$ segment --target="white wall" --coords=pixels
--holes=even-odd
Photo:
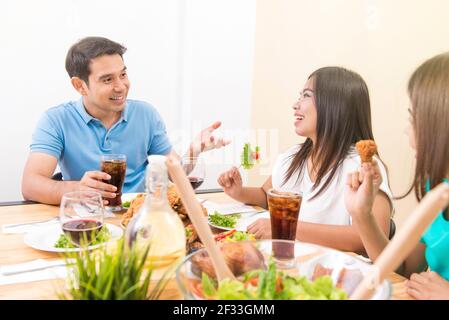
[[[184,17],[185,21],[183,51],[183,74],[184,78],[182,92],[182,129],[188,129],[194,134],[217,120],[222,120],[223,124],[218,134],[232,140],[232,144],[225,148],[203,154],[208,164],[208,172],[202,188],[210,188],[217,187],[216,179],[219,173],[233,165],[238,164],[240,150],[243,144],[249,137],[246,133],[250,127],[250,113],[252,94],[256,1],[241,1],[237,0],[226,1],[191,0],[186,7]],[[184,142],[189,142],[193,136],[189,136]]]
[[[125,45],[128,49],[124,57],[132,84],[129,98],[145,100],[155,105],[163,117],[176,150],[181,152],[195,132],[216,120],[223,120],[223,133],[232,138],[236,129],[248,128],[251,99],[253,52],[255,24],[255,1],[157,0],[148,1],[88,0],[67,1],[49,0],[3,0],[0,15],[0,59],[3,71],[0,83],[3,119],[0,129],[0,149],[3,155],[0,167],[0,201],[21,200],[20,186],[22,170],[27,156],[31,135],[40,115],[48,108],[69,100],[78,99],[76,92],[72,88],[64,68],[65,55],[71,44],[83,37],[93,35],[104,36]],[[232,148],[207,155],[222,164],[208,169],[206,181],[202,187],[216,187],[216,175],[230,164],[221,163],[226,159],[235,159]]]

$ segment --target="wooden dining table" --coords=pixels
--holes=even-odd
[[[28,262],[36,259],[53,260],[62,258],[59,253],[36,250],[28,246],[24,243],[24,234],[8,234],[0,233],[0,266],[11,265]],[[24,300],[39,300],[58,299],[57,292],[65,283],[64,279],[47,280],[4,285],[0,285],[0,299],[4,299],[13,300],[17,299]],[[40,221],[58,216],[59,212],[59,207],[50,205],[32,203],[30,204],[24,204],[6,205],[0,206],[0,225]],[[406,279],[398,274],[392,272],[388,278],[392,285],[392,300],[409,300],[413,298],[406,293],[405,284]],[[175,299],[183,299],[183,296],[178,287],[174,278],[169,281],[160,298],[168,300]],[[204,193],[198,196],[201,198],[223,203],[234,201],[220,191],[213,193]],[[119,225],[122,215],[116,213],[114,217],[108,218],[105,222]]]

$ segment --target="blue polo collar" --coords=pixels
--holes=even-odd
[[[83,103],[83,99],[81,97],[76,103],[76,109],[78,113],[79,113],[83,120],[86,124],[93,120],[98,120],[90,115],[86,110]],[[120,119],[119,122],[123,121],[127,122],[128,120],[128,102],[126,102],[125,107],[123,111]]]

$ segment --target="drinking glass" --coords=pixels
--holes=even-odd
[[[104,215],[104,209],[102,196],[99,192],[91,191],[77,191],[64,194],[61,201],[60,208],[60,222],[64,233],[75,246],[82,247],[88,247],[96,238],[103,225]]]
[[[205,175],[205,164],[203,159],[198,157],[184,157],[181,161],[182,166],[189,180],[191,185],[194,190],[198,188],[204,181]]]
[[[302,193],[282,192],[271,188],[267,193],[267,200],[270,214],[272,239],[295,240],[296,236],[297,223],[302,199]],[[294,243],[274,243],[272,248],[274,258],[279,268],[290,268],[294,266]]]
[[[122,195],[122,189],[126,174],[126,155],[122,154],[105,154],[101,156],[101,171],[108,173],[112,178],[109,180],[105,180],[106,183],[113,185],[117,187],[116,196],[115,198],[106,198],[108,201],[108,205],[105,207],[110,211],[115,212],[119,212],[123,210],[121,197]]]

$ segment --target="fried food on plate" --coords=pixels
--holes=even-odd
[[[260,269],[265,270],[266,267],[262,253],[258,250],[256,246],[248,242],[232,242],[220,248],[221,252],[222,252],[226,262],[233,274],[237,277],[251,270]],[[201,278],[202,272],[206,273],[210,277],[215,279],[216,277],[215,271],[211,260],[206,252],[192,256],[192,272]]]
[[[362,163],[367,162],[372,162],[374,154],[376,154],[377,150],[377,148],[376,143],[372,140],[361,140],[357,142],[355,146],[361,158]]]
[[[184,225],[186,230],[186,247],[188,253],[194,250],[202,247],[195,229],[191,223],[186,210],[183,205],[174,184],[170,184],[168,187],[167,194],[168,201],[173,210],[178,214]],[[138,211],[144,202],[146,195],[145,193],[140,194],[130,202],[130,205],[126,213],[124,213],[122,217],[121,223],[125,228],[132,218]],[[207,209],[200,205],[202,209],[205,216],[207,216]]]
[[[167,192],[167,196],[169,203],[172,208],[179,216],[183,222],[185,227],[190,224],[190,220],[188,217],[187,212],[182,203],[179,194],[178,194],[174,184],[169,184]],[[132,217],[137,213],[143,203],[145,199],[146,194],[140,194],[130,202],[130,206],[127,211],[123,216],[121,222],[123,226],[127,226]],[[207,210],[201,205],[202,210],[204,215],[207,216]]]
[[[186,233],[186,249],[188,253],[192,252],[203,247],[204,247],[199,238],[197,233],[188,216],[185,208],[182,203],[179,195],[173,183],[168,186],[167,195],[168,201],[173,210],[178,214],[182,221],[183,221]],[[254,236],[246,233],[247,232],[238,232],[235,230],[226,232],[216,235],[215,241],[220,242],[231,242],[245,240],[254,240]],[[131,219],[138,211],[145,200],[145,194],[140,194],[131,201],[127,212],[123,214],[121,223],[125,228]],[[207,216],[207,209],[201,205],[204,215]]]
[[[141,193],[143,194],[138,194],[137,197],[131,200],[130,205],[126,212],[126,213],[123,214],[122,218],[121,223],[123,226],[127,226],[132,217],[136,214],[138,210],[143,203],[145,199],[145,194]]]

